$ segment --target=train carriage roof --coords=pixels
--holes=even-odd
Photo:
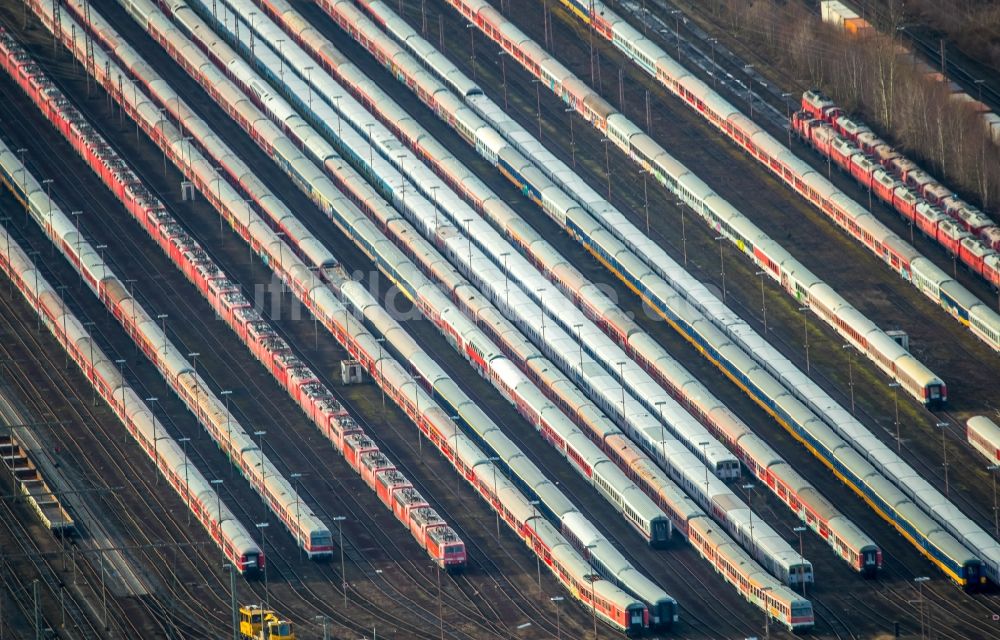
[[[869,340],[872,334],[882,334],[881,330],[869,319],[854,307],[847,302],[836,311],[837,316],[844,323],[851,327],[857,334],[866,340]],[[892,360],[899,356],[903,350],[898,344],[890,340],[888,344],[883,345],[886,350],[885,354]]]
[[[979,434],[1000,448],[1000,427],[993,420],[986,416],[973,416],[967,420],[966,424],[969,430]]]
[[[454,65],[435,48],[433,44],[419,34],[400,16],[394,13],[385,12],[385,30],[406,42],[406,46],[422,61],[437,72],[444,74],[454,69]]]
[[[716,398],[712,397],[704,403],[700,404],[700,408],[708,414],[718,429],[722,431],[725,437],[719,437],[720,440],[740,441],[745,435],[752,433],[749,426],[727,407],[721,404]],[[696,383],[685,385],[684,394],[694,393],[688,388]],[[694,406],[699,406],[696,398]],[[752,440],[757,440],[756,435]]]
[[[505,462],[514,461],[521,457],[522,462],[526,462],[532,467],[534,466],[523,455],[520,449],[506,434],[490,421],[488,421],[489,427],[482,426],[482,423],[472,425],[479,434],[481,438],[489,444],[489,447],[493,449],[494,454]],[[468,422],[476,423],[474,418],[481,417],[477,415],[472,417],[464,416]],[[523,470],[524,466],[516,465],[519,470]]]
[[[667,518],[662,510],[639,488],[625,477],[609,459],[600,465],[601,471],[608,470],[610,474],[619,475],[621,479],[617,484],[620,489],[622,500],[641,518],[647,521],[660,520]]]
[[[736,110],[726,119],[733,127],[739,129],[746,136],[752,139],[762,128],[740,111]]]
[[[128,419],[135,423],[140,430],[144,432],[144,439],[151,440],[152,430],[152,415],[149,408],[146,404],[131,387],[127,387],[124,392],[124,402],[125,408],[124,412]]]
[[[839,514],[829,518],[830,527],[836,531],[838,536],[857,552],[872,551],[877,551],[879,548],[877,544],[852,521],[843,515]]]
[[[585,105],[599,117],[605,120],[611,115],[618,111],[605,99],[595,92],[590,92],[585,96],[583,101]]]
[[[222,522],[221,527],[224,534],[232,543],[239,555],[261,555],[260,547],[254,542],[245,528],[241,526],[238,520],[231,516]],[[213,503],[214,499],[208,502]]]
[[[532,487],[541,502],[557,517],[561,518],[568,513],[573,512],[577,509],[573,504],[565,495],[559,487],[549,480],[543,478],[534,483]]]
[[[660,145],[647,134],[641,131],[631,137],[630,144],[635,151],[637,153],[646,159],[650,161],[665,153]]]
[[[571,209],[580,209],[580,205],[567,194],[565,190],[553,185],[540,189],[543,205],[546,209],[558,216],[561,223],[565,223],[565,217]],[[537,246],[532,247],[535,252],[542,251],[548,252],[552,251],[546,241],[545,247]],[[527,224],[522,220],[514,220],[513,226],[520,227]],[[560,259],[558,254],[555,259]]]
[[[901,256],[908,264],[921,255],[916,248],[906,242],[896,234],[891,234],[884,237],[882,241],[884,245],[888,248],[895,254]]]
[[[540,515],[532,521],[531,529],[534,531],[535,535],[550,552],[555,556],[558,549],[559,558],[563,558],[568,553],[574,553],[559,531],[554,527]]]
[[[643,131],[638,126],[624,115],[620,113],[616,113],[608,116],[608,126],[609,130],[619,136],[622,140],[627,141],[631,144],[632,138]]]
[[[496,10],[492,8],[486,0],[464,0],[460,3],[469,8],[473,16],[479,16],[479,18],[496,29],[502,23],[506,21],[504,17]]]
[[[925,388],[930,385],[942,385],[945,383],[938,377],[921,362],[897,345],[900,354],[895,362],[897,369],[905,372],[906,376],[913,380],[922,387]],[[891,338],[885,337],[891,341]]]
[[[840,193],[835,187],[818,172],[812,169],[809,165],[804,165],[802,172],[798,173],[798,181],[801,181],[804,185],[818,193],[823,199],[828,199]],[[793,166],[792,169],[797,172],[797,168]]]
[[[658,166],[672,176],[675,181],[697,201],[705,201],[718,195],[707,183],[681,163],[675,157],[664,151],[656,156],[655,161]]]
[[[873,470],[870,474],[864,478],[864,485],[869,491],[877,496],[892,509],[898,512],[898,516],[908,521],[925,534],[941,529],[930,517],[921,510],[889,480]],[[851,456],[842,450],[837,452],[838,460],[847,461]],[[853,462],[849,468],[857,469],[862,467]],[[856,452],[850,451],[856,456]],[[845,455],[841,455],[842,451]]]
[[[159,356],[163,366],[171,376],[179,376],[185,374],[190,374],[194,375],[191,367],[188,361],[182,353],[174,347],[168,342],[168,350],[164,355],[162,344],[158,347]],[[151,320],[150,325],[156,327],[158,335],[161,335],[158,325],[154,325]]]
[[[607,543],[606,539],[594,525],[584,516],[578,511],[574,510],[565,514],[562,519],[562,523],[564,530],[568,530],[575,539],[579,542],[582,547],[585,547],[595,543]]]
[[[489,488],[493,491],[498,491],[502,488],[508,486],[513,486],[500,469],[499,466],[484,456],[480,461],[472,465],[470,465],[476,482]],[[462,446],[461,439],[458,439],[458,447]]]
[[[103,357],[99,357],[99,353],[95,352],[95,358],[97,361],[94,365],[97,375],[107,383],[112,390],[117,389],[122,383],[122,379],[119,373],[117,366],[107,359]]]
[[[541,62],[551,57],[545,50],[534,41],[526,38],[521,44],[519,48],[530,61],[536,65],[540,66]]]
[[[530,39],[515,25],[504,17],[499,14],[491,6],[486,6],[480,11],[480,15],[486,22],[491,22],[504,39],[508,40],[511,44],[520,50],[524,49],[525,45],[529,43]],[[496,14],[496,18],[491,17],[489,13]]]
[[[63,302],[55,292],[48,288],[42,288],[42,290],[38,295],[38,305],[41,313],[43,313],[55,323],[62,330],[62,325],[61,318],[66,312],[66,308]]]
[[[797,549],[793,549],[789,542],[775,532],[770,526],[765,523],[759,524],[755,519],[754,526],[754,544],[766,553],[779,565],[786,571],[799,566],[811,567],[812,563],[801,555]],[[762,531],[766,526],[769,531],[767,534]]]
[[[669,80],[676,81],[691,75],[690,71],[667,54],[661,49],[659,55],[652,57],[656,62],[656,72],[658,77],[665,77]]]
[[[665,592],[663,588],[659,586],[639,571],[634,566],[630,565],[615,573],[615,577],[620,583],[628,585],[630,592],[636,594],[641,601],[654,605],[666,603],[676,603],[675,599]]]
[[[576,77],[566,67],[551,56],[547,56],[538,63],[544,76],[562,85],[569,77]]]
[[[594,405],[591,402],[578,408],[583,422],[588,425],[587,429],[595,431],[602,440],[611,435],[620,434],[621,430],[615,425],[613,421],[609,418]]]
[[[786,147],[781,147],[774,157],[784,166],[793,171],[810,171],[812,170],[810,166],[803,163],[804,162],[790,150]]]
[[[679,517],[683,522],[687,522],[694,518],[705,516],[704,512],[696,502],[673,483],[660,468],[647,459],[636,464],[635,471],[637,475],[646,478],[658,488],[657,498],[666,504],[669,511]]]
[[[196,467],[188,460],[187,465],[181,448],[174,440],[165,438],[163,442],[160,442],[158,446],[158,454],[162,459],[167,469],[179,475],[179,477],[184,478],[184,467],[188,466],[190,472],[197,473]]]
[[[722,120],[727,120],[739,110],[730,102],[718,93],[714,91],[702,93],[701,98],[707,109],[714,113]],[[693,84],[694,78],[693,76],[684,81],[688,85]],[[698,79],[697,82],[707,87],[704,82]]]
[[[883,243],[890,237],[897,238],[896,234],[891,231],[887,228],[876,218],[870,214],[859,215],[855,220],[860,227],[872,237]]]
[[[592,574],[590,567],[570,545],[560,536],[552,538],[553,545],[550,548],[550,552],[554,560],[564,571],[570,575],[575,582],[584,583],[584,577]],[[544,529],[547,523],[539,527]]]
[[[740,446],[757,464],[766,469],[774,465],[778,465],[783,464],[783,459],[769,446],[761,438],[746,438],[740,441]]]
[[[783,154],[787,149],[783,144],[779,142],[772,136],[758,126],[757,132],[753,134],[751,139],[755,146],[766,153],[769,157],[776,158],[781,158]],[[792,162],[786,157],[786,162]],[[805,164],[803,161],[799,160],[799,163]]]
[[[822,438],[828,449],[833,449],[832,455],[835,461],[850,470],[866,484],[872,486],[881,487],[883,483],[888,487],[892,487],[901,499],[902,495],[894,485],[879,474],[867,459],[848,445],[838,438]]]
[[[912,470],[906,480],[906,491],[914,496],[914,498],[921,506],[931,509],[943,508],[954,509],[950,499],[937,490],[930,482]]]
[[[563,89],[567,92],[576,100],[582,102],[593,93],[589,86],[578,78],[572,75],[567,71],[568,75],[563,78],[562,83]]]
[[[633,45],[634,49],[642,54],[646,61],[651,62],[654,68],[659,68],[659,61],[667,56],[659,46],[649,39],[643,36],[633,27],[630,24],[627,28],[631,30],[631,35],[627,35],[622,31],[622,35],[627,37]],[[628,23],[623,20],[615,24],[614,29],[618,32],[620,25]]]
[[[638,32],[625,20],[616,14],[606,11],[604,7],[595,4],[594,9],[601,17],[602,20],[610,25],[610,30],[619,40],[633,44],[645,38]]]
[[[973,293],[953,280],[949,279],[940,285],[940,290],[963,309],[967,311],[977,306],[985,306]]]
[[[507,145],[499,149],[498,156],[505,163],[516,171],[523,174],[525,173],[530,174],[539,170],[531,163],[519,152],[512,146]]]
[[[498,471],[495,492],[499,501],[505,510],[509,511],[519,523],[525,523],[532,519],[543,520],[543,512],[530,505],[521,492]],[[478,479],[487,486],[493,487],[492,471],[487,474],[484,470],[491,467],[487,465],[477,465],[476,470]]]
[[[930,283],[939,290],[944,284],[952,281],[951,277],[934,263],[926,258],[921,256],[911,261],[910,266],[915,277],[919,277],[923,281]],[[934,216],[939,219],[945,216],[939,212],[934,212]]]
[[[800,501],[809,505],[819,518],[829,521],[835,518],[842,518],[846,520],[834,506],[815,487],[810,484],[788,465],[780,465],[780,472],[782,480],[796,492]]]
[[[506,134],[511,143],[518,151],[523,153],[521,150],[525,148],[533,149],[537,149],[537,142],[533,135],[522,128],[518,127],[512,127],[513,130],[508,131]],[[550,181],[546,178],[546,182]]]
[[[830,290],[830,287],[824,283],[822,279],[813,272],[794,259],[781,261],[781,267],[782,271],[787,277],[791,281],[789,286],[793,288],[794,293],[797,298],[801,291],[810,297],[813,295],[813,290],[819,287],[825,287]]]

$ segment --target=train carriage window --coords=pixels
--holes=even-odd
[[[977,330],[987,336],[994,345],[1000,342],[1000,335],[991,327],[986,324],[978,317],[970,317],[970,324]]]

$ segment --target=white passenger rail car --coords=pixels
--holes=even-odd
[[[969,419],[966,424],[967,428],[967,441],[994,465],[1000,464],[1000,427],[991,418],[984,416],[976,416]]]

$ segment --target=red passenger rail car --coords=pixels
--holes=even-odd
[[[925,235],[940,244],[946,252],[996,288],[1000,289],[1000,275],[985,261],[1000,249],[1000,228],[982,212],[962,200],[916,164],[876,136],[870,129],[845,116],[830,100],[817,91],[807,91],[802,95],[801,109],[792,115],[791,127],[823,156],[856,179],[860,184]]]

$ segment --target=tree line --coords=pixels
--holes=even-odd
[[[819,15],[800,3],[777,0],[711,0],[702,8],[756,53],[800,83],[800,88],[819,88],[849,113],[855,113],[881,137],[917,162],[948,187],[959,192],[965,199],[986,209],[1000,203],[1000,146],[994,143],[984,122],[971,105],[951,98],[947,83],[928,77],[902,45],[892,25],[903,25],[902,5],[896,0],[884,3],[878,21],[880,32],[859,39],[821,22]]]
[[[912,20],[927,25],[945,35],[967,56],[995,69],[1000,69],[1000,4],[994,0],[909,0],[907,7],[908,22]]]

